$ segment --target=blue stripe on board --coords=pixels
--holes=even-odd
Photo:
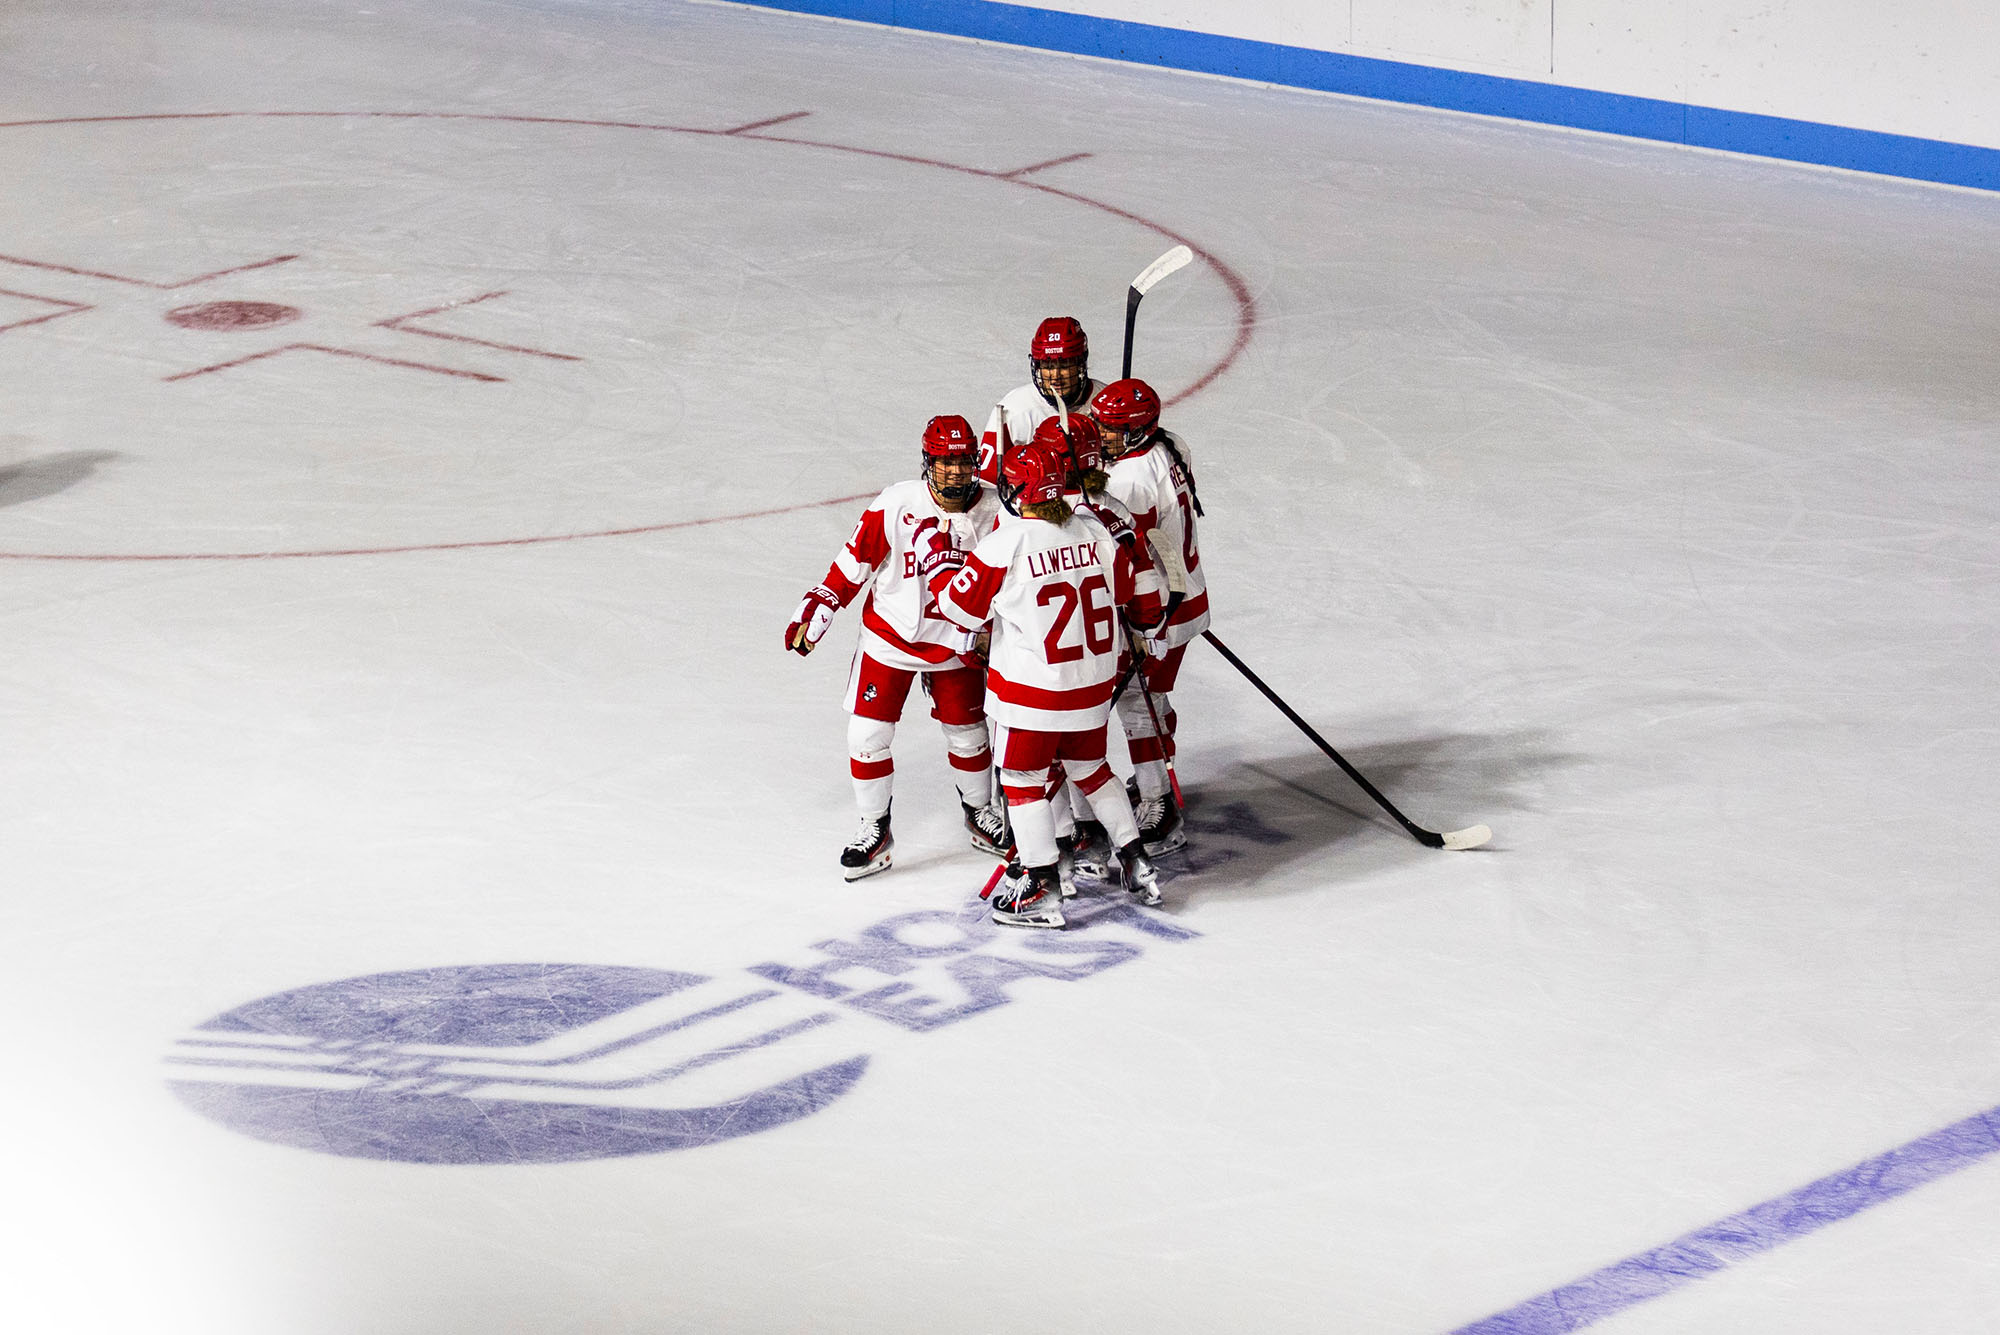
[[[744,0],[759,6],[1312,89],[1970,187],[2000,190],[2000,150],[1544,83],[1329,52],[982,0]]]
[[[1901,1195],[2000,1152],[2000,1107],[1993,1108],[1857,1165],[1685,1235],[1661,1247],[1631,1257],[1502,1312],[1457,1329],[1452,1335],[1553,1335],[1580,1330],[1616,1312],[1657,1297]]]

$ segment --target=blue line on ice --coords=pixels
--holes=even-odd
[[[2000,1151],[2000,1107],[1992,1108],[1856,1165],[1624,1260],[1454,1331],[1451,1335],[1548,1335],[1579,1330],[1617,1312],[1664,1295],[1676,1289],[1968,1167]]]

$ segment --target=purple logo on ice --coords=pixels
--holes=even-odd
[[[228,1010],[182,1035],[167,1058],[172,1088],[193,1110],[260,1140],[344,1156],[421,1163],[550,1163],[693,1148],[772,1129],[817,1112],[849,1092],[871,1063],[861,1045],[887,1033],[928,1034],[966,1023],[1055,983],[1074,983],[1139,958],[1155,943],[1191,941],[1196,933],[1104,886],[1064,906],[1070,929],[1046,934],[995,927],[984,903],[902,913],[718,977],[627,966],[533,963],[447,967],[368,975],[289,990]],[[1292,836],[1265,826],[1245,804],[1230,803],[1189,821],[1205,846],[1178,859],[1180,872],[1203,870],[1243,856],[1242,845],[1284,843]]]
[[[215,1016],[181,1039],[170,1059],[175,1093],[197,1111],[258,1139],[350,1157],[430,1163],[546,1163],[683,1149],[763,1131],[811,1114],[840,1097],[861,1077],[869,1058],[823,1041],[834,1011],[806,996],[751,979],[726,982],[653,969],[571,964],[500,964],[367,975],[280,993]]]

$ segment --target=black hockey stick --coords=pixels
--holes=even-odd
[[[1322,737],[1211,632],[1204,630],[1203,635],[1239,672],[1297,726],[1360,787],[1418,841],[1430,847],[1459,850],[1477,847],[1489,841],[1493,832],[1484,824],[1442,834],[1417,826],[1400,811],[1365,777]]]
[[[1133,350],[1137,311],[1144,294],[1160,280],[1189,263],[1194,256],[1187,245],[1178,245],[1157,258],[1135,278],[1129,288],[1125,324],[1121,380],[1132,377]]]

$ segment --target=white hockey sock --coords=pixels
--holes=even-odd
[[[1009,815],[1018,854],[1023,864],[1030,867],[1054,866],[1059,856],[1053,810],[1045,794],[1046,772],[1040,774],[1002,770],[1002,781],[1008,800]]]
[[[1169,785],[1165,761],[1157,760],[1134,764],[1134,780],[1142,800],[1157,798],[1168,791]]]
[[[976,807],[984,807],[993,800],[993,757],[986,723],[962,725],[941,725],[944,733],[955,780],[963,802]]]
[[[1118,783],[1107,766],[1101,766],[1094,774],[1086,776],[1082,787],[1098,820],[1102,823],[1113,850],[1121,849],[1138,837],[1139,831],[1129,798],[1122,783]]]
[[[1158,797],[1170,789],[1165,757],[1170,753],[1174,719],[1166,693],[1154,693],[1150,712],[1136,680],[1117,701],[1117,713],[1125,730],[1136,784],[1143,800]],[[1165,737],[1153,726],[1156,712],[1166,732]]]
[[[893,723],[852,715],[850,719],[848,733],[850,768],[858,809],[863,818],[878,817],[889,811],[892,793],[893,764],[891,747],[895,727]]]

